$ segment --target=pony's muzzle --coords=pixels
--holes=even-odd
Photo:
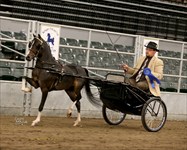
[[[27,61],[31,61],[31,57],[28,55],[27,54],[26,59]]]

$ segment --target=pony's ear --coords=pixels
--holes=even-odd
[[[38,33],[38,38],[41,39],[42,39],[41,35],[39,34]]]
[[[36,36],[34,33],[33,35],[34,39]]]

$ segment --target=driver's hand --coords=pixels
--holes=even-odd
[[[129,67],[127,64],[124,64],[123,63],[122,68],[124,71],[128,71]]]

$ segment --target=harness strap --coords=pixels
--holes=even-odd
[[[43,44],[43,41],[37,37],[35,38],[40,41],[41,45]]]

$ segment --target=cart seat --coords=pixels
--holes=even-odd
[[[108,73],[106,76],[106,80],[116,82],[120,82],[125,83],[125,77],[126,79],[125,75],[121,74],[113,73]],[[136,88],[143,92],[148,96],[150,97],[154,97],[154,96],[150,91],[149,89],[145,91],[140,89],[137,87]]]
[[[108,73],[106,76],[106,80],[110,81],[119,82],[125,82],[125,75],[114,73]]]

